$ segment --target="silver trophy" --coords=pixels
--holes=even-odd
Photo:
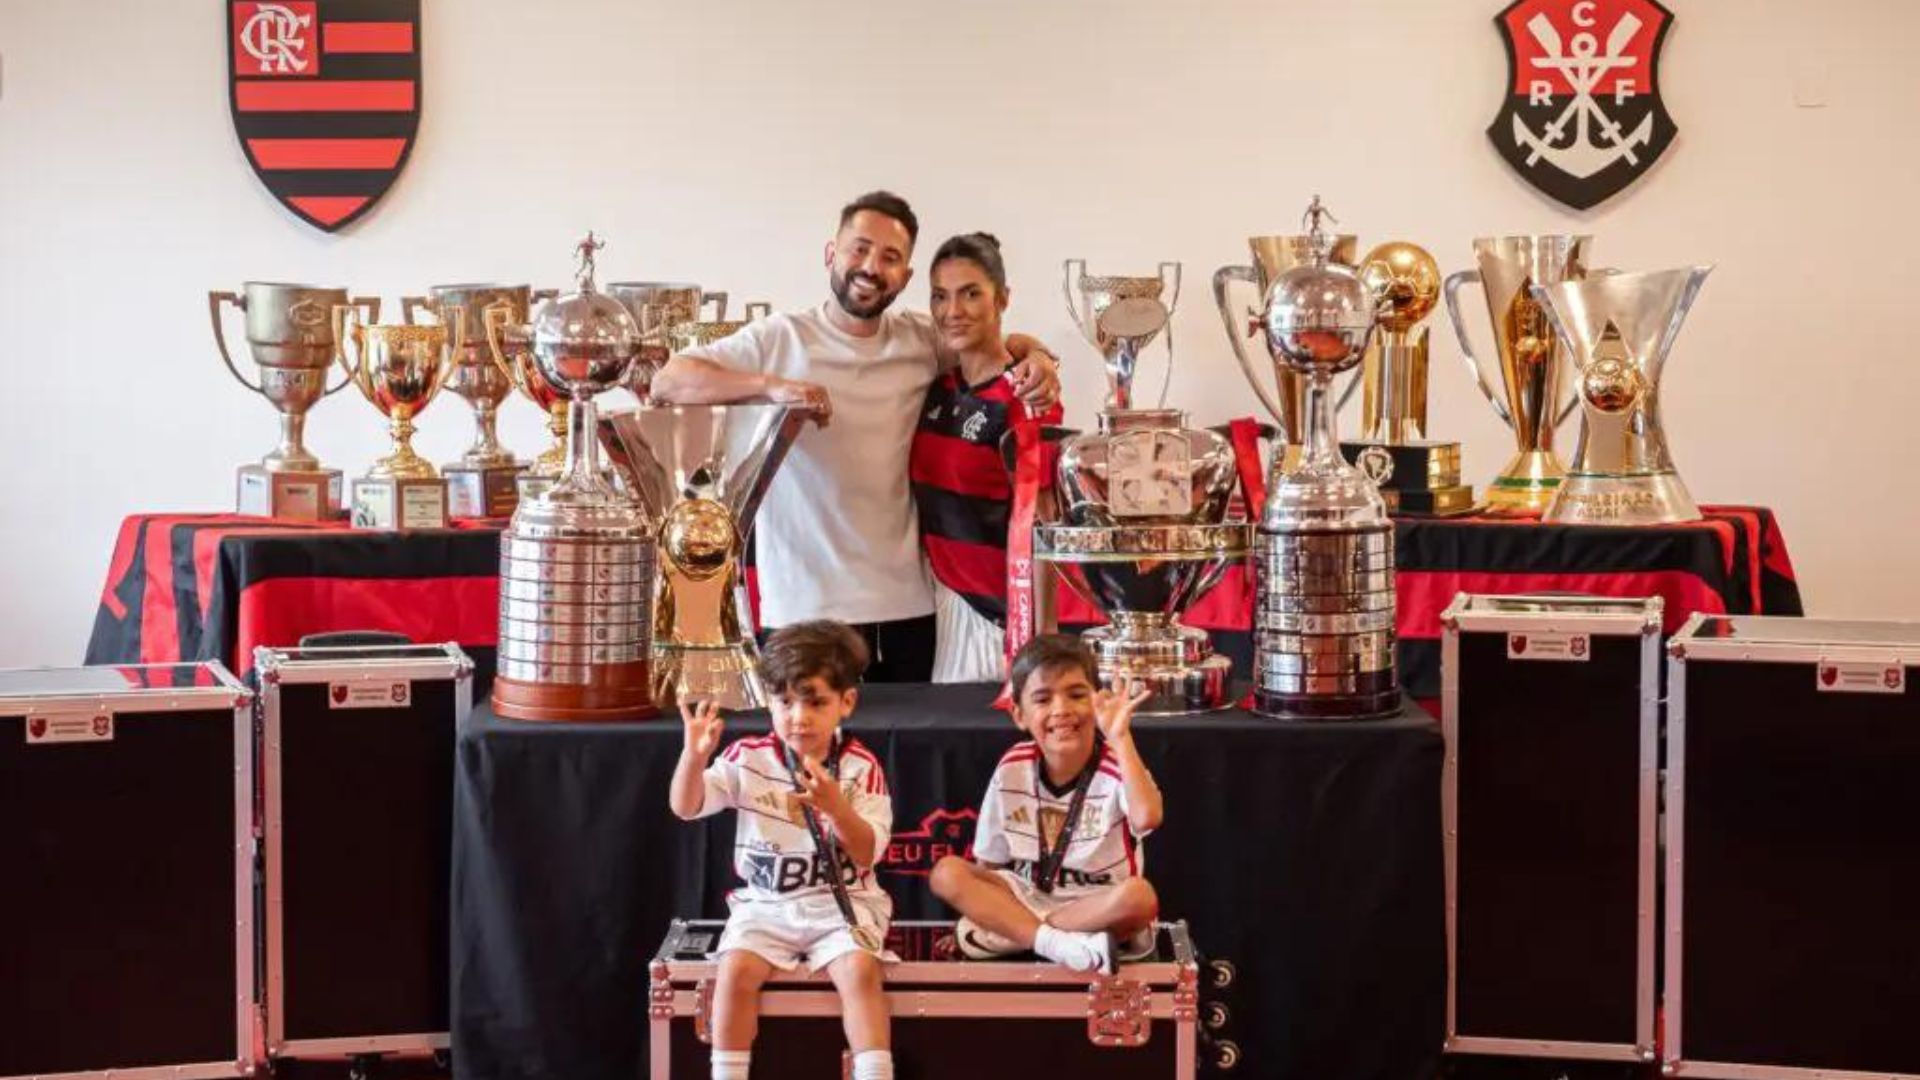
[[[1671,347],[1711,267],[1699,266],[1664,271],[1637,273],[1598,272],[1583,280],[1532,289],[1572,359],[1576,375],[1576,397],[1582,409],[1582,424],[1573,462],[1543,517],[1548,522],[1619,525],[1663,524],[1699,520],[1701,514],[1677,473],[1669,455],[1659,408],[1659,383]]]
[[[1254,346],[1258,331],[1249,326],[1247,316],[1253,312],[1234,296],[1234,285],[1253,286],[1262,304],[1274,281],[1284,272],[1312,261],[1311,237],[1306,234],[1283,234],[1248,237],[1251,264],[1225,266],[1217,270],[1213,279],[1214,298],[1235,355],[1257,395],[1279,427],[1284,453],[1276,459],[1282,472],[1298,463],[1300,442],[1305,431],[1306,379],[1293,369],[1254,359],[1253,347],[1265,351],[1264,343]],[[1358,240],[1354,234],[1335,234],[1331,239],[1328,261],[1350,267],[1358,267]],[[1270,390],[1261,368],[1272,371],[1274,386]]]
[[[741,618],[738,595],[744,549],[762,498],[809,414],[805,407],[766,403],[716,405],[651,405],[611,411],[599,420],[599,439],[629,489],[659,524],[660,583],[656,602],[653,642],[654,697],[657,702],[712,700],[729,709],[761,708],[767,701],[757,673],[758,658],[750,623]]]
[[[1230,660],[1213,655],[1206,632],[1180,625],[1177,616],[1222,578],[1229,565],[1246,557],[1248,525],[1225,520],[1237,473],[1231,443],[1213,432],[1188,429],[1183,410],[1132,408],[1132,385],[1140,352],[1167,327],[1170,309],[1158,299],[1168,284],[1177,299],[1180,264],[1162,263],[1160,277],[1088,277],[1080,260],[1066,266],[1070,309],[1106,364],[1110,393],[1095,433],[1074,435],[1063,445],[1058,470],[1063,522],[1036,526],[1034,555],[1107,618],[1108,624],[1084,635],[1098,658],[1102,684],[1118,688],[1140,683],[1152,692],[1141,712],[1173,715],[1229,706]]]
[[[326,381],[334,362],[335,346],[332,312],[337,305],[359,306],[368,322],[377,321],[380,304],[378,298],[349,298],[347,289],[283,283],[247,282],[240,293],[214,291],[207,294],[213,332],[222,360],[238,383],[269,401],[280,412],[280,443],[256,464],[243,465],[237,473],[237,508],[244,513],[318,521],[339,516],[342,498],[342,473],[325,467],[304,445],[304,424],[308,410],[320,399],[347,386],[347,380],[327,388]],[[259,369],[258,382],[248,380],[234,363],[224,337],[221,304],[237,306],[245,315],[245,336],[252,361]]]
[[[727,292],[706,290],[698,285],[684,282],[632,281],[611,283],[604,291],[626,306],[638,324],[642,337],[642,354],[630,369],[627,386],[641,400],[648,400],[651,378],[672,354],[670,334],[677,325],[701,320],[705,308],[710,304],[714,306],[713,319],[725,320],[729,297]]]
[[[581,244],[577,291],[537,305],[527,326],[508,329],[509,310],[496,304],[485,317],[490,340],[523,339],[541,378],[568,394],[567,462],[559,478],[539,495],[522,499],[502,537],[498,674],[493,689],[493,706],[500,716],[536,720],[624,720],[656,714],[650,667],[656,560],[654,524],[641,507],[609,486],[598,459],[593,395],[621,385],[640,349],[640,333],[626,307],[597,291],[593,280],[594,252],[602,245],[590,234]]]
[[[1265,312],[1257,319],[1275,363],[1307,377],[1307,397],[1299,464],[1272,483],[1255,539],[1255,712],[1285,719],[1355,719],[1392,715],[1401,703],[1394,662],[1394,533],[1376,483],[1343,459],[1334,423],[1333,377],[1361,362],[1377,327],[1377,299],[1354,270],[1329,260],[1332,238],[1319,230],[1324,211],[1317,196],[1307,213],[1308,231],[1315,239],[1313,260],[1279,274],[1267,294]]]

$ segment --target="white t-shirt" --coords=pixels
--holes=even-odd
[[[909,482],[909,457],[918,415],[938,367],[932,321],[924,312],[887,312],[873,337],[853,337],[832,326],[824,305],[811,311],[778,314],[752,322],[733,335],[686,354],[733,369],[816,383],[829,391],[833,412],[827,429],[810,424],[800,434],[768,490],[753,528],[762,626],[771,628],[820,617],[861,624],[921,617],[935,611],[930,577],[924,565]]]
[[[699,818],[734,808],[737,812],[734,866],[744,885],[738,892],[756,900],[779,901],[831,895],[830,879],[798,804],[792,801],[794,783],[786,768],[782,744],[772,735],[736,739],[704,772],[705,795]],[[856,738],[841,736],[839,782],[857,814],[873,828],[881,851],[891,836],[892,818],[890,794],[878,760]],[[859,871],[842,855],[842,869],[851,897],[877,899],[884,895],[871,870]]]
[[[1040,852],[1035,827],[1044,828],[1048,837],[1057,837],[1072,799],[1072,790],[1055,791],[1046,784],[1039,745],[1028,739],[1007,752],[997,766],[981,804],[973,848],[974,860],[984,865],[1005,867],[1029,879]],[[1069,897],[1104,891],[1144,872],[1143,834],[1135,834],[1128,820],[1128,804],[1118,761],[1102,743],[1098,769],[1089,786],[1081,813],[1054,881],[1054,896]],[[1059,842],[1050,838],[1050,848]]]

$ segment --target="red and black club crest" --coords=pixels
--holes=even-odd
[[[1487,132],[1495,147],[1523,178],[1557,201],[1580,210],[1591,207],[1619,192],[1649,170],[1678,132],[1662,101],[1657,82],[1658,57],[1674,16],[1655,0],[1516,0],[1495,18],[1508,50],[1509,72],[1503,105]]]
[[[406,161],[418,130],[421,102],[420,0],[228,0],[231,106],[235,128],[248,161],[271,193],[304,221],[330,233],[361,217],[389,189]]]

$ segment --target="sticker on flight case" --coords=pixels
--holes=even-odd
[[[1590,659],[1591,640],[1588,633],[1509,633],[1507,639],[1507,658],[1511,660],[1562,661],[1584,662]]]
[[[411,682],[403,680],[390,682],[332,682],[329,688],[329,707],[333,709],[403,708],[410,704]]]
[[[1816,684],[1820,692],[1903,694],[1906,688],[1906,670],[1904,665],[1866,662],[1842,663],[1821,661],[1816,670]]]
[[[70,714],[66,715],[30,715],[26,718],[25,735],[27,744],[45,744],[111,741],[114,737],[114,717],[109,714]]]

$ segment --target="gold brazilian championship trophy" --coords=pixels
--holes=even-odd
[[[333,313],[337,360],[370,404],[389,420],[392,450],[352,483],[352,517],[355,527],[408,529],[445,527],[447,520],[447,485],[432,464],[413,450],[414,419],[431,403],[445,383],[454,359],[464,345],[465,312],[452,305],[443,308],[447,326],[372,325],[357,318],[355,307],[335,306]]]
[[[1412,516],[1453,516],[1474,510],[1472,488],[1460,483],[1461,444],[1427,440],[1429,331],[1420,325],[1440,299],[1441,281],[1438,265],[1430,254],[1414,244],[1396,241],[1378,245],[1363,259],[1358,272],[1379,303],[1379,330],[1363,361],[1359,386],[1364,390],[1361,439],[1341,444],[1343,454],[1376,481],[1389,512]]]
[[[344,381],[330,388],[324,384],[335,360],[336,342],[331,313],[335,307],[349,304],[363,308],[369,321],[378,319],[378,298],[349,298],[347,289],[281,283],[247,282],[240,293],[209,292],[209,308],[214,336],[222,358],[235,380],[272,403],[280,413],[281,443],[258,462],[238,469],[236,507],[241,513],[299,520],[328,520],[338,516],[343,498],[341,471],[325,468],[303,443],[306,413],[319,399],[345,387]],[[246,317],[246,339],[253,362],[259,367],[259,382],[250,382],[235,365],[226,344],[220,310],[222,302],[240,308]]]

